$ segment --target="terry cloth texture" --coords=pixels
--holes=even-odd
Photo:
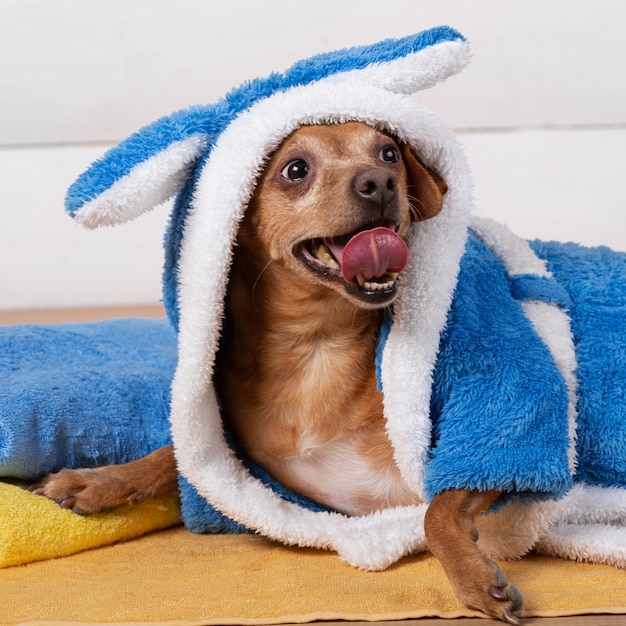
[[[170,388],[176,361],[176,337],[167,321],[129,318],[88,323],[0,327],[0,476],[31,481],[62,468],[91,467],[133,460],[171,442],[169,427]]]
[[[67,209],[77,221],[90,228],[129,221],[172,196],[176,196],[166,239],[164,298],[169,317],[178,332],[178,360],[172,388],[172,434],[183,487],[182,515],[191,528],[204,523],[250,530],[288,544],[333,549],[347,562],[365,569],[383,569],[409,553],[424,550],[423,518],[429,496],[449,487],[500,488],[507,495],[491,514],[480,517],[480,542],[487,553],[505,558],[524,554],[541,539],[541,548],[551,554],[626,565],[625,489],[626,441],[623,430],[598,427],[605,391],[599,386],[616,381],[612,369],[621,367],[626,351],[623,308],[610,303],[613,312],[590,339],[585,338],[593,314],[581,309],[567,269],[569,249],[555,250],[554,277],[537,251],[497,223],[472,218],[472,179],[458,139],[438,118],[411,95],[460,71],[469,60],[469,45],[457,31],[441,27],[396,40],[329,53],[301,61],[287,71],[245,83],[218,102],[174,113],[139,131],[103,156],[68,190]],[[388,433],[402,478],[424,503],[351,518],[306,503],[273,484],[232,449],[222,423],[219,402],[211,381],[222,329],[225,296],[237,230],[267,159],[286,137],[302,125],[339,123],[356,120],[383,129],[409,145],[427,166],[448,183],[443,210],[435,218],[414,225],[408,237],[409,263],[402,273],[402,287],[381,339],[377,363]],[[578,340],[599,346],[615,343],[605,359],[582,363],[593,352],[574,345]],[[625,413],[623,399],[613,394],[616,404],[613,422]],[[623,273],[623,258],[615,255],[607,266]],[[611,271],[596,278],[605,284],[615,280]],[[608,370],[594,377],[588,374],[597,366]],[[606,445],[613,460],[602,459]]]
[[[577,450],[578,464],[575,478],[579,482],[607,487],[626,487],[626,253],[615,252],[605,247],[590,249],[572,243],[542,242],[536,241],[531,244],[540,257],[547,261],[547,268],[567,291],[571,302],[569,307],[578,360],[578,427]]]
[[[567,414],[568,402],[566,385],[546,346],[536,332],[510,289],[510,279],[503,264],[484,243],[471,234],[461,261],[459,279],[441,341],[432,392],[433,448],[426,472],[425,489],[429,497],[451,488],[499,489],[519,497],[560,497],[572,486],[567,454],[569,446],[567,420],[557,418]]]
[[[13,626],[23,623],[51,624],[158,624],[162,626],[194,626],[200,624],[270,624],[311,622],[316,620],[385,621],[425,617],[451,618],[480,615],[458,603],[437,560],[425,554],[406,558],[385,572],[369,573],[351,568],[326,551],[289,548],[257,536],[241,535],[198,536],[178,528],[148,535],[133,541],[65,558],[0,570],[3,602],[0,625]],[[534,556],[500,564],[505,574],[525,592],[527,616],[626,613],[626,572],[603,565],[577,564],[560,560]],[[588,623],[600,623],[600,615]]]
[[[176,360],[176,337],[167,321],[129,318],[99,322],[49,325],[31,325],[0,327],[0,477],[31,482],[62,468],[89,467],[129,461],[141,457],[170,442],[169,421],[170,388]],[[33,495],[13,484],[0,482],[0,567],[39,559],[55,557],[129,538],[176,523],[179,516],[178,504],[168,500],[157,500],[84,519],[42,497]]]
[[[178,502],[175,498],[153,498],[137,505],[126,505],[114,511],[86,517],[80,516],[60,507],[50,500],[30,493],[21,486],[0,482],[0,568],[68,555],[85,550],[133,538],[149,532],[169,527],[180,522]]]

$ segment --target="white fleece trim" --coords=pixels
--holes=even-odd
[[[429,88],[464,69],[470,61],[470,51],[468,42],[458,40],[440,43],[388,62],[373,63],[363,69],[348,71],[331,76],[326,79],[332,82],[355,81],[361,81],[373,86],[392,92],[410,94]]]
[[[190,169],[207,147],[208,139],[206,135],[199,134],[171,144],[167,148],[148,159],[134,166],[128,174],[116,181],[108,188],[94,199],[84,204],[74,215],[74,219],[86,228],[93,229],[102,226],[110,226],[130,221],[166,201],[179,191],[188,180]]]
[[[172,430],[180,471],[208,501],[230,517],[267,536],[291,544],[335,549],[349,563],[367,569],[382,569],[408,552],[424,549],[423,507],[393,508],[374,515],[350,518],[336,513],[315,513],[285,501],[249,474],[224,440],[221,419],[211,381],[218,341],[232,246],[241,216],[268,154],[292,131],[303,124],[356,120],[385,127],[413,145],[424,160],[452,182],[443,214],[419,227],[410,244],[415,257],[406,271],[403,299],[411,305],[398,304],[396,317],[383,358],[383,384],[388,425],[400,469],[413,485],[421,484],[422,469],[413,467],[421,460],[430,436],[429,402],[430,374],[435,364],[439,334],[444,324],[465,239],[471,200],[468,171],[455,138],[432,113],[411,98],[393,94],[358,83],[333,84],[324,80],[315,85],[296,88],[261,101],[234,121],[218,139],[198,181],[181,248],[179,270],[179,303],[180,309],[179,362],[173,385]],[[413,354],[408,368],[401,367],[395,355],[411,352],[410,344],[418,347],[418,355]],[[424,315],[415,326],[415,313]],[[416,436],[415,445],[407,435]]]
[[[575,524],[560,523],[553,525],[536,545],[536,550],[539,554],[584,562],[605,564],[626,569],[626,528],[617,526],[594,524],[579,525]]]
[[[568,313],[557,305],[538,301],[528,301],[521,304],[525,314],[549,350],[565,382],[568,396],[568,433],[569,441],[568,458],[570,473],[575,474],[577,460],[576,448],[577,430],[577,391],[578,385],[576,352]],[[536,274],[537,276],[551,278],[551,274],[546,268],[545,262],[534,253],[527,241],[514,234],[504,225],[487,218],[473,216],[471,228],[501,260],[510,276],[522,274]]]
[[[431,444],[430,399],[433,373],[436,363],[441,335],[456,285],[461,257],[464,251],[472,201],[472,188],[471,179],[460,147],[452,134],[434,124],[430,127],[441,139],[441,148],[436,157],[424,147],[417,153],[429,164],[436,163],[435,169],[450,183],[443,210],[437,217],[416,225],[409,242],[409,262],[401,275],[402,285],[401,297],[394,307],[394,321],[383,352],[381,377],[388,434],[393,444],[396,462],[407,484],[423,498],[424,474]],[[411,137],[411,143],[419,145],[418,137]]]
[[[561,308],[554,304],[534,301],[534,302],[522,302],[522,309],[549,350],[566,384],[568,399],[568,436],[569,440],[568,457],[569,472],[574,476],[577,466],[577,419],[578,415],[577,406],[577,390],[578,386],[576,353],[568,314]]]
[[[602,487],[578,483],[558,505],[558,516],[553,524],[545,533],[536,546],[537,551],[542,554],[568,559],[596,563],[603,563],[622,568],[626,568],[626,489],[611,487]]]
[[[558,517],[556,521],[560,523],[581,524],[620,524],[626,526],[626,489],[615,487],[604,487],[582,483],[578,483],[570,491],[558,504]]]
[[[552,277],[547,270],[545,264],[532,250],[527,241],[514,234],[507,226],[494,220],[488,218],[473,216],[471,222],[471,228],[478,236],[500,259],[511,276],[522,274],[535,274],[541,277]]]

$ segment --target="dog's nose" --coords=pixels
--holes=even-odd
[[[361,172],[354,177],[352,184],[354,192],[358,197],[371,203],[383,210],[390,201],[396,197],[398,182],[396,175],[391,171],[381,168],[373,168]]]

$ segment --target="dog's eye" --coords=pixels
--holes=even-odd
[[[380,160],[387,163],[394,163],[398,162],[400,158],[399,151],[393,146],[385,146],[380,150],[379,155]]]
[[[281,172],[282,177],[292,182],[298,182],[304,179],[309,172],[309,166],[307,162],[301,159],[297,159],[287,164]]]

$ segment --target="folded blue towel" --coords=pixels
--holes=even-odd
[[[64,467],[90,467],[133,460],[171,442],[169,423],[170,388],[176,362],[176,337],[167,320],[121,319],[100,322],[50,325],[29,325],[0,327],[0,476],[32,480]]]

